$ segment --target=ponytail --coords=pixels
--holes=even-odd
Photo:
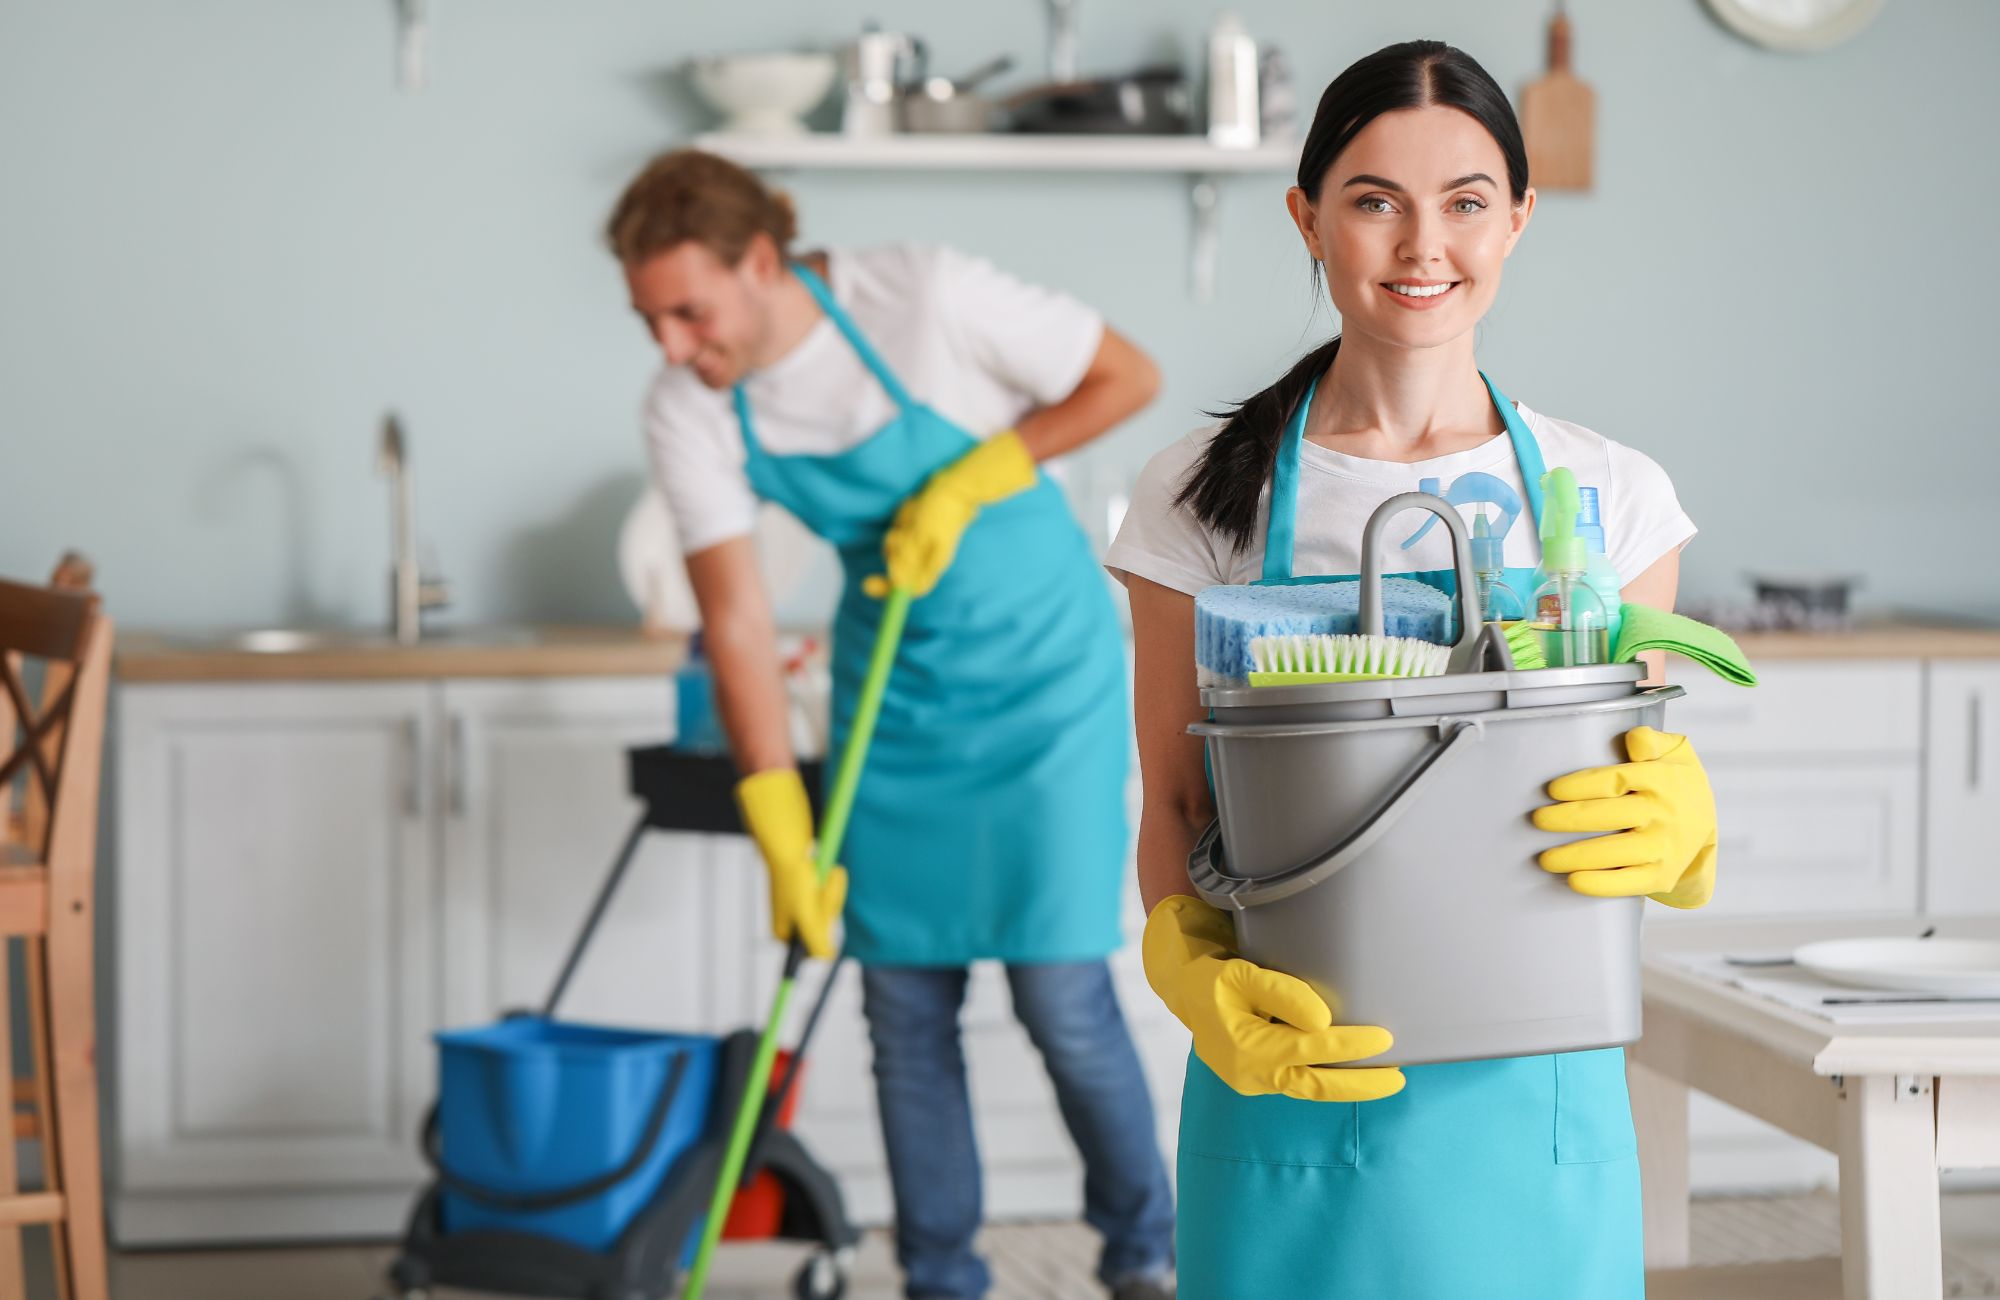
[[[1317,379],[1330,368],[1340,342],[1338,334],[1303,357],[1272,385],[1238,403],[1231,412],[1209,412],[1225,421],[1185,479],[1173,504],[1191,510],[1202,523],[1228,538],[1238,552],[1254,543],[1258,503],[1265,484],[1270,481],[1277,451],[1285,429]]]

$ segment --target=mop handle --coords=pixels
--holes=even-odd
[[[774,1066],[779,1031],[793,991],[804,950],[795,934],[788,944],[785,967],[760,1037],[711,1199],[684,1300],[700,1300],[723,1225],[735,1197]],[[815,864],[821,881],[836,861],[911,599],[908,589],[897,587],[888,596],[854,719],[842,752],[819,841]]]

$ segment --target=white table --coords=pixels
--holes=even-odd
[[[1644,1037],[1629,1053],[1645,1192],[1648,1266],[1676,1268],[1688,1260],[1687,1092],[1693,1087],[1836,1154],[1839,1158],[1843,1288],[1846,1300],[1935,1300],[1943,1289],[1938,1173],[1941,1168],[2000,1168],[2000,1006],[1967,1004],[1965,1018],[1946,1023],[1836,1024],[1670,963],[1669,954],[1697,952],[1753,954],[1784,950],[1811,940],[1869,935],[1915,935],[1934,923],[1940,936],[2000,938],[2000,917],[1915,918],[1904,916],[1714,922],[1698,919],[1650,925],[1646,934]]]

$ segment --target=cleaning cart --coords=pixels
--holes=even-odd
[[[629,751],[630,789],[644,803],[541,1010],[510,1014],[493,1025],[439,1033],[440,1092],[423,1128],[422,1151],[435,1176],[419,1197],[390,1275],[393,1300],[423,1300],[434,1285],[578,1300],[660,1300],[675,1293],[693,1255],[756,1054],[757,1035],[748,1029],[720,1038],[581,1025],[556,1019],[557,1007],[642,838],[652,829],[737,834],[730,759],[651,747]],[[805,1052],[841,964],[832,964],[793,1052],[779,1054],[723,1235],[725,1239],[784,1238],[816,1246],[793,1280],[799,1300],[839,1300],[857,1237],[835,1182],[788,1129]]]

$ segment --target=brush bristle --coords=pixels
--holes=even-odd
[[[1257,672],[1370,674],[1392,677],[1418,677],[1444,674],[1449,661],[1450,648],[1414,638],[1336,634],[1304,634],[1256,637],[1251,642],[1252,659]]]

